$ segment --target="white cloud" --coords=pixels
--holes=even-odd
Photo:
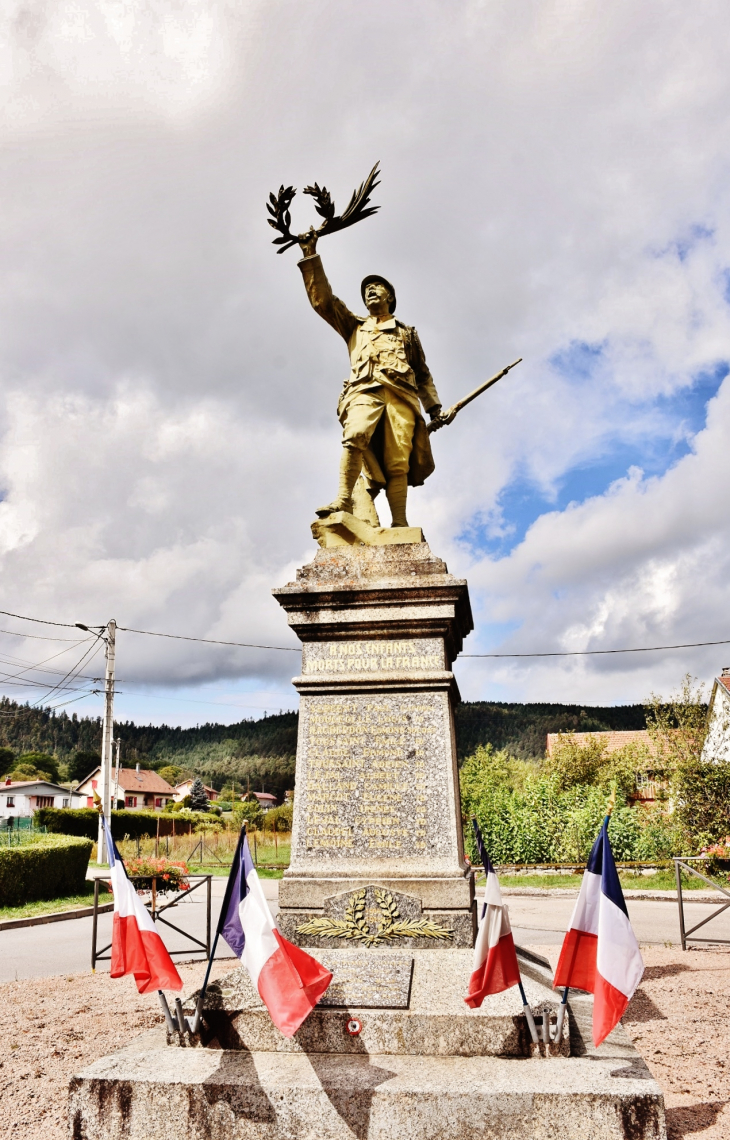
[[[730,132],[724,5],[547,2],[372,5],[327,2],[88,4],[59,1],[32,8],[9,4],[4,13],[3,113],[0,118],[0,352],[3,504],[0,510],[0,550],[8,609],[71,620],[105,621],[281,645],[289,635],[270,593],[309,555],[312,510],[334,486],[338,448],[334,406],[346,366],[344,346],[308,309],[292,253],[274,257],[263,199],[282,182],[326,181],[340,206],[377,157],[383,162],[379,216],[321,245],[335,288],[355,307],[361,275],[376,268],[396,281],[402,318],[417,325],[445,403],[520,354],[521,367],[436,438],[437,473],[412,499],[411,515],[457,572],[468,572],[481,625],[522,623],[510,642],[524,647],[696,640],[721,623],[720,582],[726,559],[726,521],[718,503],[727,438],[724,387],[694,454],[657,479],[632,475],[583,505],[544,515],[508,559],[481,562],[455,539],[474,519],[494,519],[500,493],[516,475],[532,480],[548,498],[572,466],[629,443],[639,457],[658,435],[687,435],[670,401],[726,356],[730,327],[724,272],[730,264],[727,137]],[[586,700],[642,697],[651,677],[674,678],[686,666],[712,672],[716,657],[675,656],[658,666],[633,658],[515,668],[463,666],[465,693]],[[286,688],[291,666],[276,657],[129,639],[120,653],[128,676],[163,685],[240,677],[243,684]],[[558,363],[579,342],[602,348],[586,374]],[[308,224],[313,209],[300,194],[294,205],[296,226]],[[718,584],[697,590],[698,575]]]

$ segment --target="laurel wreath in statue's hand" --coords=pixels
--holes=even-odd
[[[267,208],[270,216],[266,221],[281,235],[273,239],[273,244],[280,246],[276,253],[281,253],[299,243],[306,256],[313,256],[318,238],[346,228],[375,213],[381,207],[369,205],[371,193],[378,184],[379,163],[376,163],[367,178],[353,194],[342,215],[335,215],[335,205],[327,188],[316,184],[305,187],[303,192],[314,198],[316,212],[324,219],[321,225],[315,230],[313,226],[304,234],[296,235],[291,234],[291,205],[297,188],[280,186],[278,194],[270,193]]]

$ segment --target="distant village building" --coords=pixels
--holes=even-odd
[[[82,797],[57,784],[44,780],[12,781],[8,779],[0,785],[0,819],[31,817],[37,809],[50,807],[59,808],[74,808],[84,806]]]
[[[703,761],[717,763],[730,761],[730,668],[724,668],[720,676],[715,679],[708,707],[707,722],[707,732],[701,757]]]
[[[174,789],[173,799],[177,802],[182,801],[186,796],[190,795],[192,786],[194,781],[194,777],[181,782]],[[219,797],[219,793],[214,788],[203,785],[204,790],[209,801],[213,801]]]
[[[629,745],[633,745],[645,749],[647,760],[636,772],[636,787],[633,800],[648,804],[655,802],[660,791],[668,786],[660,766],[657,762],[657,747],[647,730],[629,730],[622,731],[547,733],[547,755],[552,756],[561,739],[568,738],[580,747],[586,746],[593,738],[606,743],[606,755],[615,752]]]
[[[253,795],[262,807],[267,809],[277,805],[277,797],[269,793],[253,791],[239,797],[244,802],[248,797],[248,795]]]
[[[119,772],[118,799],[124,799],[125,808],[131,810],[153,809],[162,810],[174,797],[174,788],[154,771],[141,769],[139,763],[135,769],[120,768]],[[101,782],[100,778],[101,770],[98,766],[78,786],[75,792],[85,797],[85,806],[94,807],[93,792],[100,792]],[[116,769],[112,768],[112,799],[116,788]]]

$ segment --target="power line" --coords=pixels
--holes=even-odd
[[[520,653],[461,654],[461,658],[478,659],[513,659],[606,655],[630,653],[641,653],[724,645],[730,645],[730,639],[645,647],[635,647],[615,649],[575,651],[555,651]],[[301,647],[284,647],[205,638],[118,626],[118,630],[148,636],[153,636],[199,643],[266,650],[292,652],[301,652]],[[0,614],[38,623],[68,628],[92,629],[96,627],[81,626],[80,623],[64,623],[39,619],[0,610]]]
[[[132,632],[138,634],[211,644],[229,646],[250,648],[266,650],[273,650],[294,652],[301,653],[301,647],[285,647],[236,642],[210,639],[181,635],[134,629],[127,627],[118,626],[117,628],[126,632]]]
[[[36,639],[50,641],[67,641],[73,644],[78,644],[87,639],[73,638],[65,638],[53,637],[42,635],[35,635],[16,631],[0,630],[0,634],[4,634],[25,639]]]
[[[471,658],[532,658],[600,655],[632,653],[640,653],[730,644],[730,639],[648,647],[598,650],[574,651],[562,651],[531,653],[504,653],[482,654],[460,654],[460,657]]]
[[[75,623],[64,623],[55,621],[51,621],[29,617],[25,615],[21,615],[7,611],[0,610],[0,614],[17,618],[20,620],[30,621],[39,624],[43,624],[67,628],[77,628]]]

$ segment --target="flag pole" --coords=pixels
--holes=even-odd
[[[522,1001],[523,1012],[529,1028],[532,1041],[535,1044],[539,1043],[539,1039],[533,1015],[528,1002],[521,977],[521,972],[518,984]],[[472,816],[471,819],[473,825],[478,852],[486,875],[488,876],[487,863],[487,857],[476,816]],[[482,912],[482,921],[486,911],[486,900]],[[519,962],[517,964],[519,973]]]
[[[197,1001],[193,1020],[186,1019],[191,1034],[195,1034],[199,1031],[203,1005],[209,982],[210,975],[224,918],[227,913],[234,881],[233,870],[240,857],[240,852],[247,833],[247,823],[244,821],[239,837],[221,909],[214,939],[208,962],[203,984]]]
[[[551,1040],[558,1043],[562,1037],[562,1033],[570,986],[565,986],[559,1008],[555,1033]],[[616,785],[614,781],[610,798],[608,804],[603,826],[607,827],[616,802]]]

